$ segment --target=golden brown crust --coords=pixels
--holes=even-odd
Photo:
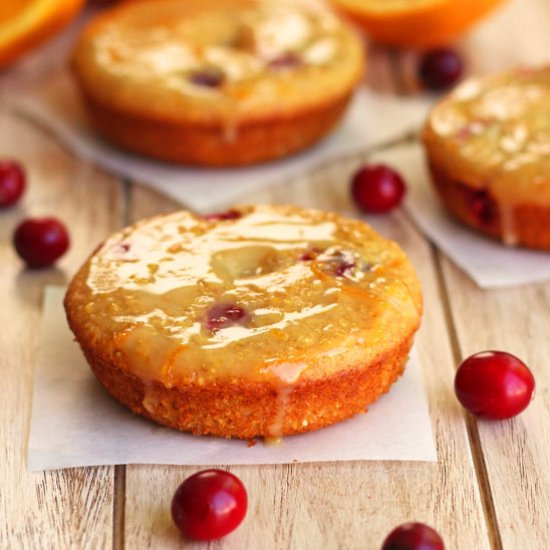
[[[512,244],[543,250],[550,250],[550,207],[543,205],[522,203],[514,206],[504,213],[507,221],[503,221],[503,214],[501,205],[486,191],[482,191],[490,205],[490,216],[481,216],[475,212],[472,203],[472,198],[482,190],[484,182],[480,179],[474,182],[460,180],[435,163],[430,161],[429,165],[433,183],[443,204],[454,217],[466,225],[488,236],[505,242],[512,235]]]
[[[240,380],[230,384],[223,382],[209,382],[204,385],[190,384],[184,388],[167,388],[159,382],[146,382],[127,371],[124,365],[107,363],[91,348],[81,347],[96,377],[111,395],[134,412],[163,425],[198,435],[211,435],[247,439],[256,437],[290,435],[316,430],[366,411],[367,407],[387,391],[402,373],[412,344],[412,336],[407,336],[399,347],[375,363],[355,366],[330,378],[299,383],[284,387]]]
[[[329,133],[340,119],[351,98],[351,93],[328,104],[284,117],[273,117],[242,124],[235,128],[211,125],[174,122],[141,116],[102,104],[82,90],[90,116],[90,121],[100,134],[124,149],[168,162],[216,167],[248,165],[273,160],[294,154],[315,143]]]
[[[134,412],[179,430],[230,437],[280,436],[314,430],[359,413],[389,389],[403,369],[423,309],[420,286],[410,262],[396,244],[382,238],[365,224],[329,213],[288,206],[239,206],[237,219],[209,221],[184,211],[144,220],[110,237],[86,262],[72,280],[64,301],[69,324],[96,376],[109,392]],[[233,284],[243,284],[243,278],[249,277],[239,302],[251,316],[239,327],[212,330],[207,323],[209,307],[222,302]],[[358,248],[345,276],[324,263],[334,248],[343,251]],[[227,279],[223,288],[217,283],[210,287],[192,282],[209,280],[229,250],[233,259],[246,265],[222,264],[237,271],[216,271]],[[180,277],[192,262],[195,272],[187,287]],[[279,316],[264,324],[255,324],[265,310]],[[318,245],[326,249],[314,259],[302,257]],[[190,338],[186,337],[184,326],[199,327]],[[268,263],[252,255],[259,247]],[[285,283],[283,295],[277,296],[276,286]],[[279,248],[267,256],[264,251],[275,244]],[[144,265],[153,276],[143,277]],[[181,244],[192,235],[187,248]],[[163,267],[153,263],[163,259]]]

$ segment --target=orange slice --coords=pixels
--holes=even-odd
[[[374,40],[388,45],[410,47],[428,47],[444,45],[449,43],[504,0],[331,0],[334,4],[363,28]]]
[[[83,5],[84,0],[0,0],[0,67],[4,67],[28,51],[54,35],[57,31],[70,21]]]

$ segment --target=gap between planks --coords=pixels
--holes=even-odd
[[[124,550],[125,544],[125,514],[126,492],[126,465],[114,465],[113,515],[112,546],[112,550]],[[121,220],[124,227],[130,223],[130,208],[132,196],[133,186],[132,182],[125,179],[123,182],[123,192],[122,196],[123,204]]]
[[[126,483],[126,465],[115,465],[114,470],[113,523],[113,535],[112,544],[113,550],[124,550],[125,530],[125,517]]]
[[[503,550],[503,546],[498,525],[497,515],[491,490],[487,468],[481,445],[477,421],[472,415],[465,411],[463,415],[467,431],[470,449],[480,492],[490,545],[495,550]],[[462,356],[456,328],[449,299],[449,291],[444,277],[441,260],[441,254],[436,249],[435,245],[431,244],[430,246],[435,268],[439,294],[441,298],[444,314],[449,333],[452,353],[456,366],[462,362]]]

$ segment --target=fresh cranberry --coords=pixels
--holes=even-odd
[[[522,412],[529,404],[533,397],[535,386],[535,380],[529,368],[518,358],[506,352],[492,351],[485,351],[471,356],[462,362],[457,371],[455,379],[455,392],[461,404],[472,413],[494,419],[510,418]]]
[[[199,69],[189,74],[189,81],[198,86],[213,88],[219,87],[223,83],[225,79],[225,75],[223,71],[215,67],[208,67],[201,69]]]
[[[45,267],[52,264],[65,253],[69,246],[69,237],[65,226],[58,220],[54,218],[38,218],[24,220],[16,229],[13,238],[14,246],[18,254],[26,263],[29,267],[36,268]]]
[[[398,206],[401,202],[407,189],[402,178],[397,172],[385,165],[367,165],[359,170],[353,177],[351,190],[353,198],[359,207],[366,212],[373,213],[382,213],[387,212]]]
[[[241,481],[231,473],[220,470],[206,470],[197,473],[186,479],[178,488],[173,498],[171,509],[173,520],[184,536],[197,540],[212,540],[220,538],[228,534],[238,527],[245,517],[247,509],[247,493]]]
[[[234,325],[243,320],[246,316],[245,310],[241,307],[232,303],[225,303],[216,304],[208,311],[206,319],[206,325],[209,330],[214,331],[230,326]]]
[[[495,201],[486,190],[474,190],[468,189],[468,202],[471,211],[478,222],[483,225],[489,225],[495,220],[497,213],[497,206]]]
[[[421,57],[418,72],[418,76],[425,88],[434,91],[440,91],[448,88],[458,82],[463,72],[463,63],[459,55],[451,49],[447,48],[439,48],[427,52]]]
[[[203,218],[209,221],[221,221],[234,220],[238,219],[242,217],[242,213],[235,209],[231,209],[223,212],[216,212],[204,215]]]
[[[444,550],[444,544],[442,539],[438,533],[432,528],[424,524],[411,522],[399,526],[392,531],[385,540],[383,544],[382,550]]]
[[[26,180],[25,173],[21,165],[14,161],[0,161],[0,207],[6,207],[14,204],[21,198],[26,186]]]

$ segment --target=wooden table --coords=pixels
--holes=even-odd
[[[234,534],[208,547],[244,549],[379,549],[386,534],[397,524],[410,520],[424,521],[441,531],[449,550],[515,549],[548,549],[550,543],[550,284],[483,292],[418,232],[404,213],[398,212],[384,220],[385,232],[403,245],[417,267],[425,292],[425,316],[417,341],[439,458],[438,463],[365,462],[245,467],[231,467],[249,489],[250,507],[246,520]],[[20,158],[29,172],[30,187],[21,205],[0,214],[0,376],[0,437],[2,453],[0,468],[0,549],[122,549],[201,547],[181,540],[171,522],[168,505],[176,486],[196,467],[139,466],[98,467],[29,474],[25,466],[38,327],[44,285],[64,284],[94,246],[110,232],[145,215],[172,210],[178,205],[130,181],[122,181],[69,155],[55,140],[32,124],[0,108],[0,156]],[[463,412],[453,394],[453,376],[458,362],[468,354],[490,348],[505,349],[523,358],[532,367],[538,383],[537,397],[525,413],[509,422],[480,421]],[[550,58],[550,3],[546,0],[513,0],[460,43],[473,75],[523,62],[538,63]],[[332,166],[245,199],[249,201],[289,202],[339,211],[353,209],[346,187],[350,172],[371,155],[366,154],[337,162]],[[11,248],[12,229],[23,216],[53,214],[64,220],[70,229],[73,247],[54,270],[25,271]],[[398,94],[414,93],[413,56],[371,47],[370,85]],[[48,67],[32,61],[0,76],[0,93],[15,89],[21,82],[47,77]]]

